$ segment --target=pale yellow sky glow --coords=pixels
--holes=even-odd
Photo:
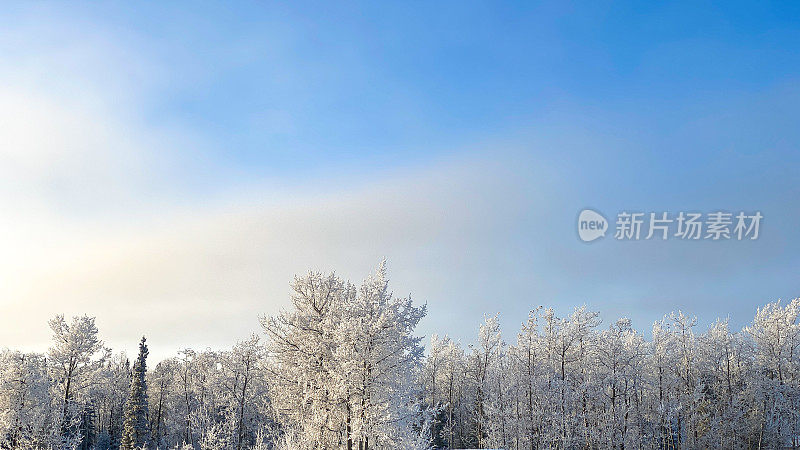
[[[431,170],[394,173],[390,178],[353,183],[356,187],[335,192],[259,188],[194,203],[176,201],[168,192],[154,195],[151,187],[169,183],[160,172],[166,159],[179,166],[188,153],[186,147],[153,146],[191,141],[187,139],[158,139],[166,130],[119,125],[136,112],[77,102],[78,92],[64,97],[22,82],[0,89],[0,124],[2,188],[0,202],[5,212],[0,219],[0,272],[4,282],[0,286],[0,346],[44,351],[49,343],[46,321],[56,313],[96,315],[102,336],[113,349],[132,349],[140,334],[147,334],[156,357],[168,356],[181,347],[226,346],[258,329],[257,315],[273,313],[286,302],[290,277],[312,268],[344,271],[346,276],[362,277],[385,255],[399,261],[432,259],[425,254],[440,246],[479,231],[463,225],[474,221],[478,205],[488,208],[487,193],[501,188],[486,171],[492,164],[448,164]],[[415,274],[398,270],[398,286],[410,289]],[[105,94],[85,84],[79,94],[102,100]],[[133,206],[132,211],[120,211],[120,204]],[[424,285],[417,279],[416,288],[424,292]]]
[[[553,306],[562,317],[584,302],[609,322],[626,315],[644,333],[669,310],[691,311],[705,324],[728,314],[735,329],[748,324],[757,307],[780,298],[796,298],[798,194],[796,179],[798,131],[793,121],[800,96],[795,74],[788,69],[760,84],[729,79],[725,68],[712,63],[711,78],[687,91],[688,80],[670,75],[673,68],[691,67],[668,49],[645,51],[611,71],[594,72],[595,59],[566,58],[548,45],[543,53],[487,43],[464,52],[446,27],[432,26],[427,40],[409,41],[404,33],[388,33],[400,48],[397,59],[375,56],[394,53],[389,42],[372,42],[370,29],[307,21],[305,11],[287,22],[280,14],[264,22],[211,20],[176,6],[167,7],[169,20],[112,7],[79,11],[34,3],[3,16],[0,57],[0,348],[46,351],[50,341],[47,321],[56,314],[96,316],[101,338],[115,351],[134,351],[141,336],[146,334],[153,358],[161,359],[183,348],[225,348],[259,330],[258,318],[288,304],[290,279],[309,270],[334,271],[357,284],[385,257],[394,293],[428,303],[429,312],[418,328],[419,335],[446,334],[469,343],[484,315],[498,313],[510,342],[532,307]],[[600,212],[612,223],[618,212],[759,211],[765,218],[757,241],[616,241],[612,233],[587,245],[578,238],[575,219],[585,207]],[[730,61],[748,61],[733,52]],[[580,81],[563,74],[583,74]]]
[[[102,83],[96,70],[110,60],[120,64],[119,71],[141,66],[139,60],[114,58],[120,48],[99,43],[94,36],[77,36],[71,56],[42,49],[34,62],[27,53],[5,61],[0,69],[0,205],[4,213],[0,216],[0,346],[43,351],[48,345],[47,319],[58,313],[95,315],[103,338],[114,350],[132,350],[140,335],[147,334],[154,356],[162,358],[183,347],[226,346],[258,329],[258,315],[273,313],[287,301],[288,283],[292,275],[314,269],[343,271],[345,276],[362,277],[386,255],[398,261],[408,258],[420,259],[420,251],[448,241],[463,239],[470,213],[462,198],[485,204],[486,165],[454,163],[435,170],[400,171],[387,179],[360,180],[339,191],[256,187],[217,196],[212,200],[186,200],[162,187],[202,151],[187,132],[142,124],[135,95],[147,95],[147,85]],[[397,285],[409,289],[415,275],[397,269]],[[49,76],[63,70],[65,64],[73,68],[61,78]],[[443,203],[452,205],[445,212],[437,207]]]

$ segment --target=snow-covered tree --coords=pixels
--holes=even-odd
[[[498,316],[487,316],[467,349],[447,336],[433,335],[426,357],[414,332],[426,309],[391,294],[385,264],[358,286],[333,275],[310,273],[292,282],[291,308],[261,320],[267,339],[254,335],[226,349],[182,350],[147,372],[145,340],[132,366],[125,354],[104,349],[92,317],[75,317],[68,323],[61,315],[49,322],[55,339],[47,355],[0,350],[0,449],[109,449],[150,447],[192,449],[409,449],[502,448],[531,450],[545,448],[732,448],[800,448],[800,299],[769,303],[757,311],[750,326],[734,331],[727,320],[718,320],[704,330],[688,313],[670,313],[652,325],[652,338],[646,339],[627,318],[618,319],[601,328],[598,312],[581,307],[560,318],[553,309],[538,307],[529,312],[513,344],[504,343]]]
[[[264,349],[261,344],[259,336],[253,335],[248,339],[237,343],[230,352],[225,353],[222,358],[222,382],[226,407],[226,419],[229,423],[232,444],[237,450],[243,448],[247,445],[253,445],[258,441],[259,423],[267,424],[270,418],[268,413],[269,405],[265,374],[264,364]]]
[[[49,380],[46,373],[45,358],[41,355],[4,350],[0,355],[0,448],[28,448],[45,447],[48,443],[49,430],[53,427],[53,418],[50,408]]]
[[[783,307],[780,302],[775,302],[758,309],[752,325],[745,330],[753,339],[755,366],[759,384],[753,387],[755,400],[759,400],[762,406],[759,436],[759,445],[800,445],[800,324],[797,320],[800,316],[800,298],[793,300]]]
[[[121,443],[121,449],[126,450],[139,449],[150,445],[150,429],[148,421],[148,400],[146,376],[146,360],[149,353],[146,343],[146,339],[142,337],[139,347],[139,353],[133,367],[129,396],[125,405],[123,431]]]
[[[55,382],[53,388],[56,394],[55,400],[60,411],[59,420],[59,446],[69,447],[79,446],[82,439],[79,432],[84,419],[84,411],[88,403],[84,393],[97,380],[93,377],[108,356],[109,351],[103,348],[103,344],[99,337],[94,317],[82,316],[73,317],[72,322],[68,324],[63,315],[58,315],[49,322],[53,335],[53,344],[48,353],[48,363],[52,377]]]
[[[354,288],[344,283],[333,274],[326,276],[319,273],[310,273],[306,276],[296,278],[292,284],[292,308],[275,316],[262,318],[262,325],[267,335],[270,364],[266,365],[270,376],[272,400],[278,420],[284,427],[288,435],[299,435],[304,446],[323,448],[334,446],[343,439],[346,410],[349,404],[340,386],[334,384],[334,373],[338,363],[334,357],[336,346],[334,334],[346,302],[355,295]]]
[[[335,276],[312,273],[293,282],[292,310],[261,320],[268,337],[269,361],[268,366],[277,418],[287,432],[302,436],[302,445],[317,448],[397,448],[412,432],[414,401],[417,397],[413,381],[422,356],[421,340],[413,335],[413,330],[425,313],[425,308],[414,307],[410,298],[398,299],[389,292],[385,264],[381,264],[377,272],[366,279],[359,289]]]

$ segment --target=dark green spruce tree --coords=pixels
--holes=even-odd
[[[139,345],[139,355],[134,364],[129,396],[124,408],[124,422],[121,449],[126,450],[140,449],[149,447],[150,441],[150,431],[148,421],[148,401],[146,381],[146,359],[148,355],[148,350],[144,336]]]

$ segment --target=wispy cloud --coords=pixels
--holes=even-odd
[[[641,89],[623,97],[581,96],[566,86],[555,102],[528,98],[518,88],[534,83],[524,76],[497,97],[491,86],[506,86],[505,71],[479,72],[479,84],[449,82],[467,75],[460,65],[438,67],[441,84],[415,85],[372,57],[374,49],[350,49],[361,38],[357,33],[337,42],[337,29],[325,29],[324,40],[309,32],[325,24],[301,20],[295,31],[282,16],[263,19],[283,26],[261,34],[261,21],[236,34],[223,25],[209,33],[186,36],[173,27],[161,43],[124,21],[106,21],[29,8],[0,17],[0,143],[0,345],[41,349],[47,345],[46,319],[57,313],[97,315],[103,337],[116,348],[131,348],[145,332],[158,358],[182,346],[225,346],[257,329],[257,315],[273,313],[288,301],[288,279],[309,269],[334,270],[349,278],[361,278],[383,257],[389,258],[393,289],[430,303],[430,315],[419,329],[468,337],[483,313],[502,312],[512,334],[530,307],[549,303],[566,310],[585,301],[610,314],[630,315],[642,330],[670,308],[697,308],[711,318],[730,307],[733,321],[752,319],[752,307],[791,293],[798,241],[793,236],[797,134],[790,119],[797,108],[795,83],[713,91],[696,100]],[[762,208],[766,216],[763,239],[745,246],[581,244],[575,237],[574,214],[588,205],[611,215],[621,208]],[[202,13],[181,26],[206,31]],[[485,124],[486,117],[507,110],[515,112],[510,126],[502,113]],[[436,100],[444,84],[453,90]]]

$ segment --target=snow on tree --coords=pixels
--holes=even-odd
[[[291,286],[293,292],[291,296],[292,308],[275,316],[262,318],[261,322],[267,336],[269,357],[274,361],[268,366],[273,405],[279,421],[284,425],[287,434],[297,434],[302,441],[296,444],[306,447],[316,446],[320,448],[329,447],[341,441],[349,402],[341,393],[340,387],[333,383],[337,362],[334,358],[336,347],[334,332],[342,313],[344,304],[355,295],[354,288],[344,283],[333,274],[326,276],[319,273],[310,273],[304,277],[295,279]]]
[[[783,306],[779,302],[771,303],[758,309],[752,326],[746,328],[746,332],[751,336],[754,346],[755,369],[761,374],[754,396],[763,406],[759,436],[759,445],[786,445],[790,440],[793,446],[800,444],[800,393],[797,388],[800,381],[800,325],[797,320],[800,315],[800,297]]]
[[[41,355],[4,350],[0,355],[0,448],[26,448],[45,447],[48,443],[49,429],[53,427],[53,417],[48,407],[51,403],[49,391],[49,381],[46,371],[45,358]]]
[[[133,371],[128,399],[125,405],[123,434],[121,444],[121,449],[126,450],[138,449],[149,446],[150,440],[150,429],[148,421],[148,400],[146,376],[146,360],[149,353],[144,336],[139,343],[139,354],[133,366]]]
[[[169,408],[169,402],[171,393],[173,373],[170,360],[160,362],[156,365],[155,369],[148,374],[149,379],[147,384],[151,392],[147,395],[152,402],[152,407],[150,407],[150,420],[151,432],[154,446],[161,448],[167,446],[167,419]]]
[[[73,317],[72,322],[68,324],[63,315],[58,315],[49,322],[53,335],[53,344],[49,351],[48,364],[55,384],[54,388],[59,395],[56,400],[60,408],[58,445],[69,448],[79,445],[82,440],[79,431],[84,418],[83,414],[88,402],[84,396],[85,392],[95,381],[93,377],[108,356],[109,350],[103,348],[103,344],[98,337],[98,331],[93,317],[83,316]],[[105,350],[99,359],[95,359],[96,355]]]
[[[338,344],[334,352],[336,364],[336,374],[349,404],[346,419],[350,421],[350,432],[347,437],[347,442],[365,448],[395,448],[407,438],[413,418],[415,391],[417,387],[412,382],[420,365],[423,350],[420,344],[421,338],[413,336],[414,329],[425,314],[425,307],[414,307],[411,298],[395,298],[389,290],[386,266],[384,261],[375,273],[364,281],[357,296],[348,298],[348,302],[344,305],[342,319],[337,325],[334,335]]]
[[[97,432],[97,450],[114,449],[119,448],[122,435],[125,403],[129,394],[131,381],[131,369],[129,359],[123,352],[109,358],[98,370],[94,376],[95,382],[88,393],[96,410]]]
[[[472,345],[464,346],[443,335],[432,336],[426,357],[414,332],[426,309],[390,293],[385,263],[358,286],[336,276],[312,272],[292,282],[291,307],[261,321],[266,336],[252,336],[227,349],[182,350],[147,373],[145,340],[132,367],[127,357],[103,348],[93,319],[84,315],[67,322],[62,315],[50,321],[54,342],[47,355],[6,350],[0,351],[0,449],[112,449],[151,446],[188,449],[410,449],[501,448],[530,450],[544,448],[799,448],[800,438],[800,299],[770,303],[758,309],[752,323],[738,332],[724,319],[702,329],[695,318],[682,312],[670,313],[654,324],[648,340],[625,317],[601,327],[598,313],[581,306],[562,318],[551,308],[535,307],[521,325],[513,344],[504,342],[498,317],[489,315],[477,330]]]
[[[413,336],[413,330],[425,313],[425,307],[414,307],[410,298],[396,298],[389,292],[385,264],[381,264],[376,273],[366,279],[359,289],[333,275],[311,273],[293,283],[292,310],[261,320],[269,339],[270,370],[273,400],[280,423],[303,438],[297,445],[312,448],[395,448],[407,439],[412,430],[415,393],[414,375],[422,356],[421,339]]]

